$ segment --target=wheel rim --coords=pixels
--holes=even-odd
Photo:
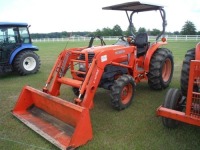
[[[121,93],[121,101],[123,104],[127,104],[130,100],[131,99],[133,90],[131,84],[127,84],[129,85],[124,86]]]
[[[171,71],[172,67],[171,61],[168,57],[168,60],[167,58],[163,66],[162,71],[162,77],[164,82],[167,82],[169,79],[171,75]]]
[[[34,70],[35,66],[36,68],[36,60],[32,57],[26,57],[23,62],[23,65],[24,69],[28,70],[26,71],[30,71]]]

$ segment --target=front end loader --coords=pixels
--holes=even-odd
[[[200,126],[200,43],[198,43],[196,47],[196,50],[195,48],[188,50],[185,56],[185,60],[183,62],[181,74],[181,90],[173,88],[169,89],[165,97],[164,103],[157,110],[157,114],[158,116],[162,116],[162,119],[163,125],[169,128],[176,128],[180,122],[188,123],[189,124],[193,125]]]
[[[151,5],[138,2],[132,2],[106,7],[103,9],[122,10],[126,12],[131,30],[133,26],[132,21],[132,17],[134,13],[146,11],[157,10],[160,12],[163,22],[163,30],[154,43],[150,44],[147,34],[145,33],[134,35],[132,31],[132,36],[122,36],[114,45],[106,45],[103,38],[99,37],[92,37],[87,47],[64,49],[58,57],[42,91],[40,91],[28,86],[24,87],[12,112],[18,119],[52,143],[61,149],[73,149],[85,144],[92,139],[92,126],[91,124],[89,110],[94,107],[94,98],[97,88],[103,88],[110,91],[111,103],[114,108],[118,110],[122,110],[128,107],[132,103],[135,92],[136,83],[138,83],[142,80],[148,80],[148,83],[151,88],[160,90],[166,88],[170,84],[173,72],[173,57],[170,50],[161,47],[167,43],[163,37],[161,41],[158,41],[164,32],[166,24],[165,16],[165,12],[162,6]],[[76,97],[73,102],[59,98],[60,92],[60,87],[64,85],[70,86]],[[94,39],[97,38],[101,41],[101,46],[93,46]],[[127,13],[132,10],[130,17]]]
[[[44,92],[40,91],[28,86],[25,86],[22,91],[17,102],[15,107],[12,112],[15,117],[16,117],[29,127],[59,148],[62,149],[77,147],[87,143],[87,141],[92,139],[92,130],[89,113],[88,109],[74,104],[64,100],[57,97],[51,96]]]

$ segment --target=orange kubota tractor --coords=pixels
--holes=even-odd
[[[113,107],[119,110],[124,109],[130,105],[133,99],[135,92],[135,85],[142,80],[148,80],[149,86],[153,89],[161,89],[166,88],[170,84],[173,72],[173,57],[170,50],[160,47],[167,44],[164,37],[159,43],[159,38],[164,34],[166,25],[165,12],[162,6],[153,5],[140,3],[141,2],[130,2],[103,8],[103,9],[114,10],[122,10],[126,12],[130,25],[131,32],[133,28],[132,18],[133,14],[140,12],[156,10],[160,12],[163,21],[162,25],[163,29],[161,34],[156,38],[156,42],[149,43],[147,33],[141,33],[137,35],[132,34],[131,36],[122,36],[114,45],[106,45],[102,38],[98,37],[101,42],[101,46],[93,46],[93,42],[95,38],[90,38],[89,47],[65,49],[61,52],[50,74],[43,91],[40,91],[28,86],[24,87],[12,112],[14,116],[15,116],[25,124],[61,149],[66,149],[75,148],[87,143],[88,141],[92,139],[92,126],[90,121],[89,110],[94,106],[93,102],[94,96],[98,87],[110,90],[111,99],[111,103]],[[74,103],[58,98],[60,91],[60,87],[64,84],[72,87],[74,94],[78,97],[74,99]]]
[[[200,43],[196,44],[196,49],[194,48],[190,50],[188,50],[185,56],[185,60],[183,62],[181,74],[181,90],[173,88],[169,89],[165,97],[165,99],[163,105],[158,108],[157,111],[157,115],[162,116],[162,119],[163,125],[169,128],[173,128],[177,127],[180,122],[182,122],[198,126],[200,126]]]

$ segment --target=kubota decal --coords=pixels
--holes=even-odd
[[[99,69],[97,69],[93,82],[94,83],[95,83],[99,72]]]
[[[125,53],[125,50],[120,50],[115,52],[116,55],[120,54]]]

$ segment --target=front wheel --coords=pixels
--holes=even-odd
[[[14,60],[13,66],[16,72],[17,71],[20,75],[24,75],[36,73],[39,70],[40,66],[40,60],[38,55],[34,52],[30,50],[25,50],[23,51],[18,54],[17,55]]]
[[[163,89],[164,89],[169,86],[170,83],[172,78],[174,66],[173,57],[171,51],[165,48],[159,48],[153,55],[150,62],[148,77],[148,83],[150,87],[151,88],[156,90]]]
[[[111,102],[114,108],[116,108],[118,110],[122,110],[128,107],[131,103],[133,99],[135,91],[135,83],[133,77],[129,75],[122,75],[116,80],[111,88],[111,95],[110,93],[111,98]]]
[[[183,110],[183,106],[182,106],[184,102],[184,100],[182,96],[181,91],[178,89],[176,89],[170,88],[167,93],[165,97],[165,98],[164,102],[163,107],[168,108],[174,110],[181,111]],[[162,117],[162,119],[163,125],[169,128],[175,128],[179,125],[179,121],[168,118]]]

